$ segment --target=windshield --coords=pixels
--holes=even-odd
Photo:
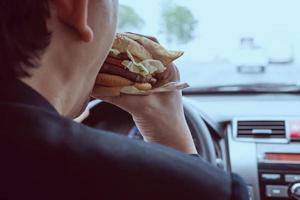
[[[118,31],[136,32],[157,37],[162,44],[169,49],[185,51],[185,55],[176,62],[180,70],[182,81],[187,82],[193,87],[202,87],[241,84],[273,83],[280,84],[298,84],[300,80],[300,0],[294,0],[179,0],[153,0],[149,1],[133,0],[120,0],[119,20]]]

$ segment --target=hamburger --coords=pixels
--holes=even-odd
[[[153,89],[157,84],[156,75],[165,71],[169,64],[176,59],[183,55],[183,52],[179,51],[168,51],[159,44],[145,37],[139,35],[128,33],[117,33],[112,47],[110,50],[109,54],[98,75],[96,81],[97,94],[101,93],[107,96],[115,96],[119,95],[122,89],[140,91],[147,91]]]

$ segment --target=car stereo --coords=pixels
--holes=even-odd
[[[274,200],[279,199],[286,200],[294,198],[295,199],[300,199],[300,164],[279,164],[261,163],[258,165],[259,179],[260,191],[260,195],[262,200]]]

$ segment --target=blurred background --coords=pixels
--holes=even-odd
[[[293,84],[300,85],[300,0],[294,0],[171,0],[153,0],[149,1],[131,0],[120,0],[118,32],[135,32],[157,37],[164,46],[171,50],[183,50],[186,54],[176,62],[181,72],[182,81],[188,82],[193,87],[203,87],[240,84]]]

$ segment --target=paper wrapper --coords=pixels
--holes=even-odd
[[[142,91],[132,86],[124,87],[112,87],[114,88],[105,87],[98,85],[95,86],[93,92],[92,96],[100,99],[105,97],[109,97],[120,96],[121,94],[132,95],[142,96],[143,95],[149,95],[155,93],[166,92],[184,89],[190,86],[186,83],[171,82],[157,88],[153,88],[152,90],[144,91]]]

